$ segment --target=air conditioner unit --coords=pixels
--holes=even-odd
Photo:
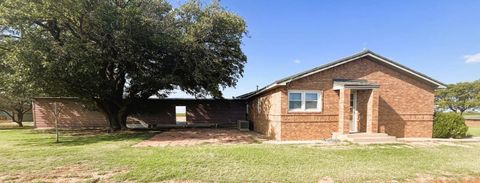
[[[238,129],[241,131],[249,131],[250,129],[250,125],[249,121],[243,120],[238,120]]]

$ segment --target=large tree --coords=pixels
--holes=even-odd
[[[449,110],[462,114],[466,111],[470,110],[474,110],[480,108],[480,80],[472,82],[462,82],[448,85],[447,89],[438,90],[436,94],[436,104],[440,109]]]
[[[19,41],[30,44],[17,44],[23,46],[19,55],[31,59],[22,64],[27,68],[29,75],[36,79],[34,85],[41,88],[50,95],[67,95],[94,102],[106,116],[113,130],[126,129],[126,117],[130,114],[132,103],[153,96],[166,97],[172,89],[179,89],[196,96],[211,96],[215,98],[222,98],[221,88],[235,86],[237,81],[242,75],[246,57],[241,49],[241,41],[246,32],[246,25],[242,18],[223,9],[218,2],[203,6],[196,1],[190,1],[176,9],[165,1],[157,0],[48,0],[37,1],[4,0],[0,6],[0,23],[21,31],[22,37]]]
[[[19,37],[15,30],[10,29],[7,27],[0,27],[0,42],[4,45],[15,45],[8,47],[0,47],[0,111],[7,115],[22,128],[23,124],[24,114],[32,109],[32,97],[41,95],[41,92],[39,88],[33,86],[33,82],[30,80],[28,75],[25,75],[25,67],[22,67],[22,61],[18,60],[23,58],[16,57],[19,50],[14,48],[22,48],[21,46],[17,46]]]

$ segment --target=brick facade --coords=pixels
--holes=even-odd
[[[465,119],[465,124],[469,127],[480,127],[480,119]]]
[[[281,117],[281,95],[280,90],[275,90],[275,89],[258,96],[254,100],[248,101],[248,120],[253,122],[253,129],[258,132],[264,134],[269,137],[275,139],[281,139],[281,125],[280,121]]]
[[[432,133],[434,102],[434,91],[437,87],[412,75],[369,57],[362,57],[356,60],[289,82],[284,86],[279,86],[273,90],[249,99],[250,108],[260,98],[269,98],[269,103],[278,103],[280,99],[280,110],[275,112],[275,116],[280,116],[280,128],[281,135],[276,134],[273,138],[279,140],[313,140],[330,138],[332,134],[342,128],[342,123],[344,133],[348,133],[349,118],[348,113],[350,100],[349,96],[351,91],[347,90],[333,90],[333,79],[362,79],[380,85],[379,89],[367,90],[358,90],[358,108],[359,130],[364,132],[368,130],[384,133],[398,137],[431,137]],[[323,92],[322,112],[289,112],[288,107],[288,90],[315,90]],[[255,126],[265,124],[256,118],[251,118]],[[265,134],[265,129],[254,129]],[[370,125],[366,123],[367,119],[373,121]],[[250,114],[251,117],[258,114]]]
[[[54,112],[54,107],[53,103],[57,101],[57,108],[61,111],[59,116],[58,123],[59,128],[105,128],[109,125],[106,119],[100,112],[89,109],[89,106],[87,106],[77,100],[69,99],[51,99],[35,99],[33,103],[33,119],[35,128],[53,128],[55,127],[53,110]]]

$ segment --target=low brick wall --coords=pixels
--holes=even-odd
[[[185,99],[151,99],[135,104],[133,114],[126,119],[128,123],[142,122],[150,125],[167,124],[176,124],[176,115],[175,106],[186,106],[186,118],[188,123],[218,123],[223,124],[227,123],[236,124],[237,120],[246,120],[246,105],[244,100],[235,100]],[[53,102],[57,102],[61,109],[58,125],[62,128],[104,128],[108,127],[108,122],[104,115],[97,109],[93,106],[84,104],[78,100],[69,98],[36,98],[33,103],[33,112],[34,124],[36,128],[54,128]]]
[[[480,119],[465,119],[465,124],[470,127],[480,127]]]
[[[98,111],[90,109],[85,105],[77,100],[73,99],[51,98],[40,98],[34,100],[33,105],[34,126],[37,128],[55,128],[55,120],[53,112],[54,110],[54,102],[57,102],[58,109],[61,111],[59,116],[58,123],[59,128],[105,128],[109,125],[107,121],[103,114]]]

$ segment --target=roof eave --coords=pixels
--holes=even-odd
[[[251,95],[247,96],[246,100],[247,99],[272,88],[278,86],[282,86],[292,81],[312,75],[343,64],[365,57],[369,56],[403,71],[408,73],[433,85],[436,86],[436,89],[446,89],[447,85],[431,78],[414,70],[400,64],[387,58],[381,56],[369,50],[366,50],[348,57],[346,57],[330,63],[302,72],[298,74],[281,79],[267,86],[262,89],[255,92]],[[248,94],[244,94],[243,96]]]
[[[280,86],[284,86],[284,84],[273,83],[273,84],[268,85],[265,87],[257,91],[248,93],[243,95],[237,96],[236,98],[244,99],[248,99],[259,94],[267,91],[278,87]]]

